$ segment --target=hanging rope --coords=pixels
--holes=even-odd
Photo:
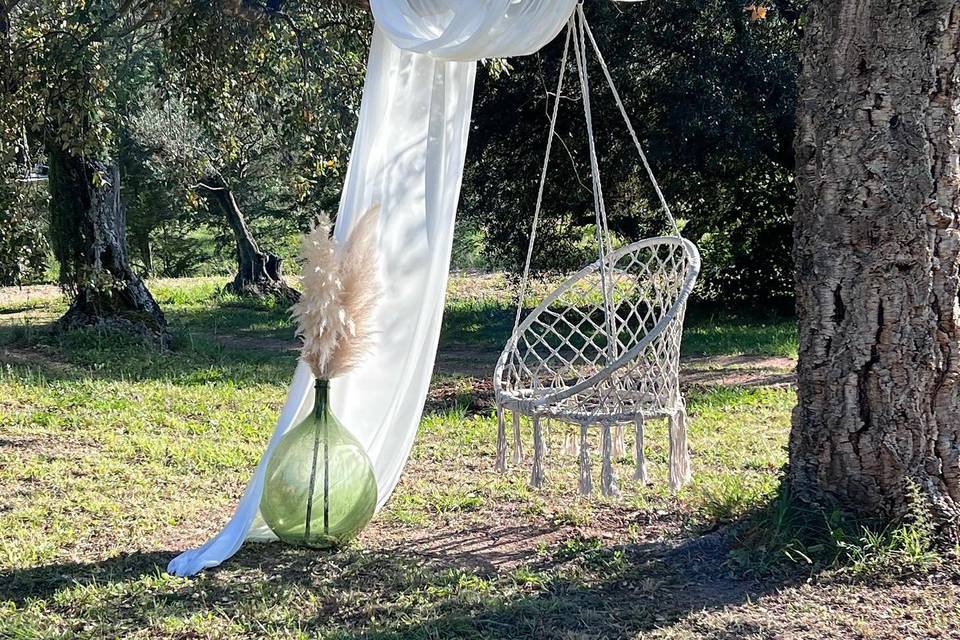
[[[533,252],[537,235],[538,222],[542,209],[543,199],[551,154],[556,130],[566,68],[573,29],[574,16],[570,17],[561,62],[555,100],[550,120],[548,139],[539,185],[537,199],[531,229],[517,308],[514,329],[519,325],[522,310],[527,291]]]
[[[590,28],[585,19],[581,21],[585,28],[586,34],[590,42],[622,116],[658,198],[667,217],[677,236],[681,236],[679,227],[656,178],[634,128],[631,120],[614,82],[606,62]]]
[[[532,259],[543,202],[545,188],[556,130],[566,68],[572,42],[581,91],[588,138],[596,222],[599,259],[601,266],[599,273],[604,304],[608,363],[618,358],[616,317],[613,298],[613,265],[608,263],[608,257],[613,253],[611,237],[603,193],[593,123],[587,56],[588,41],[594,51],[605,78],[665,214],[676,235],[680,236],[680,229],[651,167],[609,70],[587,21],[581,3],[569,19],[562,57],[555,99],[551,113],[548,140],[542,168],[514,322],[514,337],[519,326],[526,296],[528,292]]]
[[[585,18],[581,4],[577,8],[577,31],[574,36],[575,52],[577,56],[578,72],[580,80],[584,111],[588,137],[589,152],[594,190],[595,213],[598,227],[598,231],[601,235],[598,241],[601,261],[612,252],[612,248],[603,193],[593,125],[592,110],[589,77],[587,67],[585,28]]]
[[[683,237],[651,168],[586,19],[581,3],[570,16],[531,232],[513,333],[493,372],[498,417],[498,467],[505,467],[507,427],[500,417],[507,408],[514,416],[515,461],[521,460],[519,424],[520,415],[530,417],[535,441],[531,484],[538,487],[544,480],[547,445],[541,427],[547,418],[579,425],[579,446],[575,446],[576,437],[567,438],[565,452],[579,454],[581,494],[589,494],[593,487],[589,431],[594,426],[601,427],[601,487],[607,496],[618,493],[613,459],[625,453],[621,425],[633,422],[636,435],[637,479],[648,479],[644,451],[644,420],[660,416],[670,419],[670,487],[675,490],[689,479],[689,460],[678,367],[684,308],[699,272],[700,260],[696,247]],[[534,242],[536,238],[568,59],[572,49],[576,63],[586,124],[597,231],[599,260],[558,287],[521,323],[523,304],[528,291]],[[653,237],[613,250],[602,186],[592,112],[587,56],[592,46],[663,209],[676,232],[676,237]],[[564,305],[563,296],[575,291],[580,302]],[[600,285],[602,296],[583,297],[583,290],[594,291]],[[616,301],[614,295],[624,283],[624,294]]]
[[[612,253],[612,249],[604,200],[593,126],[589,79],[586,54],[587,50],[584,32],[585,18],[581,4],[577,6],[576,15],[579,19],[576,23],[577,30],[574,35],[574,46],[577,59],[588,141],[592,177],[595,212],[597,228],[599,260],[601,266],[599,270],[601,289],[604,302],[604,320],[607,342],[607,362],[613,362],[618,357],[617,346],[618,342],[615,324],[615,311],[613,305],[612,276],[613,265],[608,264],[608,256]]]

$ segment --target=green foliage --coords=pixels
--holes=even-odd
[[[791,294],[790,222],[793,208],[792,155],[794,92],[802,2],[787,0],[773,3],[765,20],[752,22],[742,0],[685,1],[630,4],[590,3],[588,17],[657,175],[688,237],[702,246],[705,267],[700,294],[716,299],[767,299]],[[539,55],[511,61],[509,74],[482,75],[479,82],[463,209],[486,234],[488,250],[496,263],[517,266],[523,262],[548,124],[548,90],[553,92],[563,42],[559,39]],[[571,67],[561,114],[534,264],[544,270],[570,270],[586,258],[575,245],[594,217],[582,113],[577,105],[579,90]],[[625,240],[669,231],[636,153],[596,65],[591,63],[595,125],[611,228]]]
[[[233,258],[232,240],[217,211],[210,211],[201,185],[231,188],[255,235],[274,252],[288,255],[290,240],[320,210],[335,210],[359,105],[370,17],[341,3],[178,0],[170,3],[106,0],[79,3],[17,2],[8,19],[13,28],[0,115],[0,156],[13,157],[25,131],[33,148],[54,146],[121,164],[128,212],[129,250],[143,271],[163,275],[222,272]],[[791,296],[790,224],[794,189],[792,178],[793,85],[802,1],[780,0],[771,4],[764,20],[751,21],[741,1],[588,4],[589,18],[656,171],[687,233],[705,254],[699,294],[711,299],[765,299]],[[454,264],[466,268],[515,267],[522,264],[546,129],[546,95],[558,72],[559,42],[540,54],[522,59],[486,61],[480,80]],[[593,258],[595,240],[582,115],[571,99],[562,111],[535,266],[544,271],[568,271]],[[596,65],[591,62],[599,145],[613,230],[621,242],[668,230]],[[577,97],[573,69],[568,69],[567,98]],[[199,229],[208,240],[198,244],[186,233]]]
[[[748,573],[769,574],[802,564],[824,566],[834,563],[838,558],[835,542],[830,535],[831,528],[821,513],[806,507],[795,500],[786,484],[781,484],[781,488],[766,506],[761,507],[742,525],[737,537],[738,545],[730,552],[729,561],[736,570]]]
[[[136,60],[137,48],[117,46],[117,39],[154,24],[162,19],[166,10],[176,10],[176,3],[159,4],[134,1],[93,0],[86,2],[58,2],[51,0],[33,0],[23,2],[5,3],[1,23],[4,29],[2,43],[5,57],[3,91],[0,96],[7,123],[3,130],[4,146],[25,136],[39,148],[55,146],[74,156],[109,157],[114,142],[120,102],[131,65]]]
[[[4,162],[10,153],[31,167],[45,158],[50,167],[50,242],[58,262],[60,283],[90,303],[86,311],[107,315],[123,307],[135,315],[144,310],[125,307],[151,307],[143,296],[115,295],[137,279],[128,272],[118,248],[124,245],[122,215],[94,223],[90,212],[98,200],[121,192],[121,186],[112,174],[117,152],[117,136],[133,87],[142,81],[142,61],[160,24],[179,8],[179,2],[152,3],[141,0],[92,0],[85,2],[59,2],[51,0],[28,0],[4,4],[0,10],[0,54],[4,60],[0,109],[4,119],[0,137],[0,156]],[[163,322],[157,309],[150,308],[154,321]]]
[[[687,228],[691,234],[701,233],[697,241],[704,260],[697,293],[707,299],[719,301],[727,300],[761,302],[789,300],[793,298],[792,222],[795,190],[791,169],[771,164],[765,166],[761,164],[756,169],[744,168],[744,175],[723,178],[724,182],[715,184],[712,191],[713,201],[704,202],[700,212],[688,214],[691,222]],[[716,214],[706,209],[711,205]],[[704,220],[694,221],[702,215]]]
[[[702,517],[713,527],[732,523],[760,506],[764,499],[769,498],[768,487],[765,482],[758,483],[749,478],[741,478],[730,476],[709,477],[698,483],[696,492],[699,496],[698,514]]]
[[[269,216],[273,225],[286,221],[296,230],[322,210],[335,209],[359,106],[370,21],[366,14],[331,3],[285,2],[281,11],[249,7],[232,2],[194,2],[172,22],[165,35],[166,65],[162,79],[163,103],[149,107],[170,114],[174,104],[179,121],[186,115],[197,130],[175,125],[172,131],[183,132],[185,153],[170,149],[169,127],[160,126],[167,136],[154,136],[168,163],[195,167],[189,180],[202,186],[228,185],[240,200],[241,208],[256,216]]]
[[[290,240],[322,210],[335,209],[362,85],[368,18],[361,12],[325,3],[287,2],[280,8],[228,1],[224,2],[187,2],[163,29],[162,54],[137,98],[137,107],[126,120],[129,131],[127,162],[131,196],[130,216],[134,250],[143,264],[150,262],[155,273],[171,276],[216,272],[235,255],[234,239],[213,196],[216,190],[230,189],[254,238],[283,258],[293,253]],[[179,242],[174,233],[183,228],[204,228],[214,242],[202,244],[204,254],[197,254],[197,244]]]
[[[369,29],[369,15],[345,5],[304,1],[265,5],[257,2],[180,0],[167,3],[109,0],[68,3],[26,0],[0,6],[0,46],[3,56],[0,99],[0,162],[23,158],[23,141],[36,150],[63,154],[68,165],[71,158],[122,166],[131,251],[144,272],[183,273],[182,265],[198,258],[185,238],[173,239],[172,234],[185,228],[224,226],[216,211],[212,217],[196,191],[199,185],[232,188],[254,231],[266,230],[265,245],[284,244],[320,210],[335,206],[359,101]],[[75,259],[83,253],[79,203],[91,186],[74,175],[77,193],[61,192],[53,206],[53,244],[68,263],[60,272],[64,282],[75,284],[87,277]],[[213,247],[219,255],[229,251],[228,238],[221,233]],[[156,247],[155,235],[167,240]]]
[[[68,152],[54,146],[48,156],[49,173],[48,180],[50,211],[50,238],[52,249],[60,267],[60,284],[74,291],[86,286],[95,286],[101,273],[90,261],[88,251],[93,241],[93,231],[85,212],[91,205],[91,196],[94,191],[94,175],[87,170],[92,167]],[[98,174],[95,179],[102,181],[103,177]]]
[[[47,217],[44,210],[46,202],[43,192],[35,186],[20,182],[24,174],[11,169],[0,181],[0,286],[30,284],[42,280],[48,265],[48,248],[46,239]]]
[[[863,526],[852,536],[835,533],[834,537],[852,572],[863,575],[901,575],[926,571],[938,562],[942,556],[936,551],[936,530],[929,505],[919,486],[911,482],[907,488],[910,509],[902,521],[879,530]]]

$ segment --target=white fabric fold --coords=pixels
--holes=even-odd
[[[556,37],[575,7],[578,0],[371,0],[376,21],[359,121],[334,233],[342,241],[361,214],[375,203],[381,204],[380,245],[385,293],[379,312],[379,339],[377,349],[360,369],[331,383],[331,406],[343,423],[366,447],[375,468],[381,507],[394,491],[413,444],[433,370],[443,310],[455,220],[469,130],[477,59],[530,54]],[[273,540],[258,511],[267,461],[284,434],[313,410],[313,378],[309,368],[300,362],[272,438],[231,520],[219,534],[202,546],[185,552],[170,562],[168,572],[187,576],[217,565],[234,554],[246,539]]]
[[[521,56],[536,52],[556,36],[566,23],[576,5],[577,0],[372,0],[371,4],[379,26],[399,48],[445,60],[474,61],[486,58]]]

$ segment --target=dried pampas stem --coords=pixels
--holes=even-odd
[[[375,311],[381,292],[377,238],[379,207],[373,207],[356,223],[346,242],[341,245],[330,238],[330,221],[322,216],[308,235],[304,237],[301,258],[303,262],[303,296],[290,310],[298,325],[298,334],[303,342],[301,357],[310,366],[316,378],[329,379],[343,375],[359,364],[372,347],[375,330]]]
[[[376,325],[376,309],[382,293],[379,277],[379,257],[377,239],[377,232],[379,224],[379,206],[375,206],[365,213],[352,230],[339,256],[339,277],[341,285],[341,296],[340,305],[346,324],[346,333],[333,353],[328,366],[327,376],[331,378],[343,375],[360,364],[365,356],[372,350]]]

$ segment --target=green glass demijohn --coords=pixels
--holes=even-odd
[[[272,455],[268,464],[264,489],[260,504],[260,511],[267,525],[284,542],[316,548],[330,548],[338,546],[355,537],[369,522],[374,514],[377,501],[377,486],[371,463],[363,447],[329,410],[329,381],[317,380],[314,412],[285,435]]]

